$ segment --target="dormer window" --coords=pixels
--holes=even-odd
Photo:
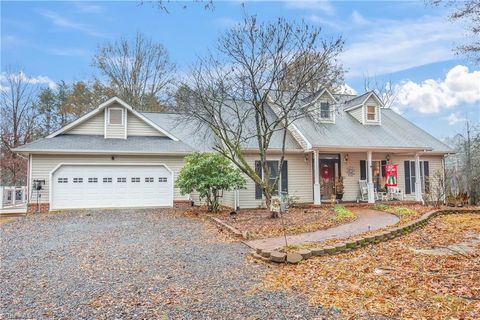
[[[367,107],[367,121],[375,121],[377,120],[377,116],[376,112],[377,108],[374,106],[370,105],[368,106]]]
[[[123,110],[119,108],[110,108],[109,111],[109,124],[112,125],[123,125]]]
[[[321,102],[320,105],[320,120],[326,120],[328,121],[332,120],[332,114],[330,104],[327,102]]]

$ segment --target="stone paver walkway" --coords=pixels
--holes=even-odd
[[[363,233],[369,231],[377,230],[398,222],[399,218],[392,214],[385,212],[361,208],[357,208],[352,210],[357,214],[358,218],[352,222],[328,229],[295,235],[287,236],[287,241],[289,245],[300,244],[308,242],[320,242],[332,239],[338,239],[345,238]],[[272,250],[285,246],[285,238],[282,236],[277,237],[247,241],[243,242],[253,249]]]

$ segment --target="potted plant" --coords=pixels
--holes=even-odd
[[[338,200],[342,200],[344,194],[344,190],[343,177],[341,176],[337,179],[336,184],[336,199]]]

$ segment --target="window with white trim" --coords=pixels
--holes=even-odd
[[[83,183],[83,178],[73,178],[73,183]]]
[[[320,120],[328,120],[326,121],[332,120],[332,113],[330,104],[327,102],[321,102],[320,105]]]
[[[94,177],[90,178],[88,178],[88,183],[97,183],[98,182],[98,178]]]
[[[117,183],[125,183],[126,181],[126,177],[118,177],[117,179]]]
[[[118,108],[110,108],[108,114],[109,112],[109,124],[112,125],[123,125],[123,110]]]
[[[58,178],[58,183],[68,183],[68,178]]]
[[[376,106],[369,105],[368,107],[367,105],[367,121],[376,121],[377,119],[377,110]]]
[[[103,179],[103,183],[111,183],[112,182],[112,178],[110,177],[104,177]]]
[[[167,177],[159,177],[159,182],[163,183],[167,182]]]
[[[132,177],[131,180],[132,183],[139,183],[140,181],[140,177]]]
[[[145,182],[149,183],[154,182],[154,178],[152,177],[146,177],[145,180]]]

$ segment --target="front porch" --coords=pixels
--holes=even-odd
[[[343,193],[342,202],[349,203],[367,203],[386,202],[390,203],[394,200],[408,202],[422,202],[422,193],[428,190],[430,168],[437,170],[443,168],[443,156],[431,155],[421,150],[368,150],[364,151],[354,150],[331,150],[315,149],[311,152],[312,162],[313,204],[331,203],[333,199],[337,198],[337,192],[341,189],[339,180],[343,179]],[[397,173],[396,186],[386,187],[386,166],[390,164],[396,165]]]

